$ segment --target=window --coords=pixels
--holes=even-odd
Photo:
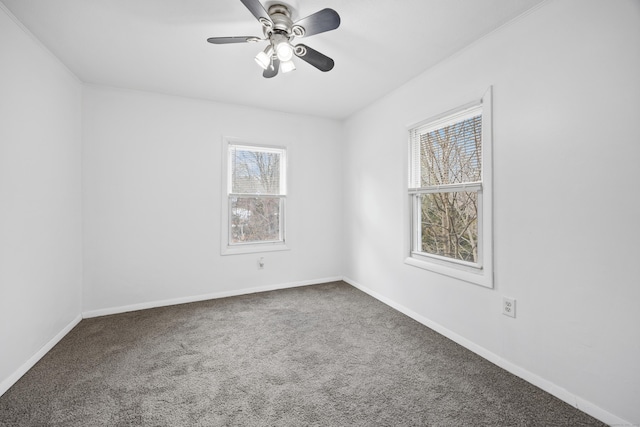
[[[481,100],[416,125],[410,129],[409,148],[409,182],[408,189],[410,212],[410,247],[406,263],[492,288],[491,175],[491,112],[490,91]]]
[[[277,147],[241,144],[227,141],[226,148],[225,188],[226,208],[223,213],[223,232],[228,236],[222,247],[223,254],[246,253],[288,249],[284,246],[285,240],[286,171],[286,148]]]

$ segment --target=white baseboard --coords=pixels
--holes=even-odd
[[[543,378],[512,363],[435,322],[346,277],[332,277],[320,279],[294,282],[200,295],[103,309],[84,312],[73,320],[10,376],[0,383],[0,397],[12,386],[84,318],[88,318],[139,310],[173,305],[275,290],[291,288],[343,280],[347,283],[457,343],[511,373],[519,377],[584,412],[609,425],[624,426],[631,426],[631,423],[612,414],[592,403]]]
[[[59,332],[36,353],[24,363],[11,375],[0,383],[0,397],[8,390],[44,356],[68,333],[82,320],[82,316],[80,314],[74,319]]]
[[[139,310],[207,300],[235,296],[281,289],[291,288],[338,281],[342,280],[342,276],[319,279],[294,282],[235,290],[195,296],[178,298],[169,300],[155,301],[119,307],[115,307],[84,312],[67,325],[63,329],[11,375],[0,383],[0,397],[11,387],[49,351],[84,318],[90,318]]]
[[[313,280],[309,280],[249,288],[185,297],[140,303],[131,305],[121,306],[87,311],[82,313],[82,318],[90,318],[140,310],[201,301],[244,295],[261,292],[325,283],[342,280],[341,276]]]
[[[461,336],[439,324],[409,309],[349,278],[343,276],[342,280],[354,287],[366,293],[394,309],[402,313],[466,348],[498,366],[556,397],[585,413],[609,425],[616,426],[632,426],[633,424],[610,413],[594,404],[539,376],[518,366],[507,360]]]

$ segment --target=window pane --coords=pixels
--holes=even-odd
[[[421,194],[417,198],[420,204],[421,241],[419,247],[422,252],[469,262],[478,262],[478,212],[478,192],[449,192],[443,193]]]
[[[280,219],[282,204],[282,199],[277,197],[269,198],[243,197],[230,197],[231,213],[231,243],[267,242],[278,241],[282,241],[280,229]]]
[[[281,154],[278,152],[271,152],[264,150],[252,150],[251,148],[233,147],[231,150],[231,167],[232,193],[259,194],[281,194],[280,173],[280,168]]]
[[[482,124],[481,116],[480,115],[419,135],[420,155],[421,187],[440,185],[481,181],[481,146]]]

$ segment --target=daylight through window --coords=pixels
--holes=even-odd
[[[277,148],[228,144],[228,175],[229,245],[239,245],[284,242],[284,223],[286,167],[286,150],[282,148]]]
[[[474,109],[443,123],[414,130],[414,150],[416,173],[413,191],[417,213],[418,227],[417,252],[434,255],[479,264],[478,195],[482,188],[481,163],[482,143],[482,129],[481,110]]]
[[[410,129],[409,148],[409,193],[411,212],[410,264],[458,277],[458,273],[451,273],[451,269],[472,273],[483,276],[488,269],[487,277],[467,275],[461,278],[492,287],[492,268],[486,268],[491,259],[491,191],[490,154],[491,150],[490,113],[489,105],[484,100],[422,123]],[[490,94],[485,97],[490,101]]]

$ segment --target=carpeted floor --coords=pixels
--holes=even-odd
[[[343,282],[331,283],[134,312],[84,320],[0,399],[0,425],[6,426],[366,426],[599,426],[604,425]]]

